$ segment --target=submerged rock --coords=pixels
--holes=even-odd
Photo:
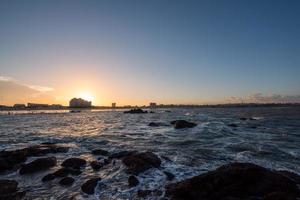
[[[74,180],[75,182],[74,178],[70,177],[66,177],[62,178],[59,182],[60,185],[68,186],[73,184]]]
[[[175,177],[176,176],[172,173],[167,171],[164,171],[165,176],[166,174],[167,180],[169,180],[170,181],[174,179]]]
[[[147,170],[154,167],[160,167],[161,163],[161,161],[158,156],[151,152],[146,152],[142,153],[138,153],[124,157],[122,161],[127,167],[127,172],[130,173],[134,174],[138,174]]]
[[[172,121],[171,124],[174,125],[175,130],[176,129],[188,128],[192,128],[196,126],[197,126],[197,124],[192,122],[189,122],[185,120],[174,120],[176,121]]]
[[[42,182],[45,182],[50,181],[55,179],[57,177],[53,174],[48,174],[46,175],[42,178]]]
[[[86,165],[86,161],[84,159],[80,158],[69,158],[65,160],[61,165],[64,167],[66,167],[78,169]]]
[[[101,178],[93,178],[91,179],[90,179],[84,183],[81,187],[81,189],[84,193],[89,194],[94,194],[95,187],[97,186],[99,180],[100,182]]]
[[[92,151],[93,156],[94,155],[99,155],[106,156],[110,153],[108,151],[100,149],[95,149],[93,150]]]
[[[19,173],[22,175],[25,174],[34,173],[40,171],[46,170],[56,165],[57,161],[55,157],[48,157],[46,158],[40,158],[33,161],[27,164],[23,165],[20,169]]]
[[[139,114],[148,113],[148,111],[145,111],[139,108],[134,108],[136,109],[132,109],[128,111],[124,111],[124,113],[135,114]]]
[[[234,128],[238,127],[238,125],[233,123],[227,125],[230,127],[234,127]]]
[[[148,125],[148,126],[155,127],[163,126],[167,126],[168,125],[160,122],[150,122]]]
[[[174,200],[194,200],[203,199],[207,200],[226,199],[248,199],[254,197],[257,199],[262,199],[268,197],[270,200],[270,196],[275,200],[274,196],[279,197],[279,192],[281,197],[286,196],[282,199],[291,199],[296,200],[296,197],[300,197],[300,191],[295,181],[277,172],[249,163],[234,163],[222,166],[213,171],[205,173],[177,183],[168,185],[166,187],[166,195]]]
[[[130,187],[134,187],[138,185],[139,183],[139,181],[136,176],[132,175],[130,176],[129,176],[128,180],[128,184]]]
[[[95,169],[96,171],[103,167],[104,165],[104,164],[98,161],[92,161],[90,164],[94,171]]]

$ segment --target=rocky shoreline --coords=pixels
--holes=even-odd
[[[59,169],[52,173],[47,174],[42,178],[41,182],[48,182],[56,179],[60,179],[58,183],[65,187],[71,186],[76,180],[76,176],[80,175],[85,169],[87,165],[91,166],[93,170],[98,171],[103,167],[113,162],[117,159],[126,167],[126,172],[128,175],[128,188],[136,187],[140,184],[139,179],[140,174],[152,168],[162,170],[169,182],[164,189],[158,190],[138,190],[137,195],[141,200],[154,193],[158,194],[163,198],[177,200],[213,200],[217,199],[232,200],[240,200],[244,199],[251,200],[295,200],[300,197],[300,192],[299,188],[300,182],[300,176],[294,173],[286,171],[273,171],[257,165],[249,163],[231,163],[220,167],[215,170],[178,182],[171,182],[176,176],[170,172],[165,171],[161,165],[162,161],[159,156],[151,152],[121,151],[114,154],[102,149],[95,149],[90,152],[93,155],[102,155],[104,159],[88,162],[84,159],[76,157],[70,157],[65,159],[62,163]],[[21,176],[28,174],[33,174],[40,171],[46,171],[57,165],[55,154],[68,152],[69,148],[57,144],[49,143],[45,143],[38,145],[12,151],[4,151],[0,152],[0,173],[10,173],[16,171]],[[16,180],[1,179],[0,182],[0,200],[18,200],[26,197],[26,191],[19,188]],[[94,194],[96,188],[102,177],[92,177],[81,184],[81,191],[88,195]],[[26,159],[33,156],[37,158],[32,161],[26,163]]]

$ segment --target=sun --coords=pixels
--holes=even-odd
[[[90,101],[94,100],[94,96],[90,93],[88,92],[81,92],[81,94],[80,92],[78,96],[83,99],[89,101]]]

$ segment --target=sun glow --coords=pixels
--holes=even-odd
[[[87,92],[81,92],[83,93],[79,93],[78,97],[82,98],[83,99],[89,101],[93,101],[94,99],[94,97],[91,93]]]

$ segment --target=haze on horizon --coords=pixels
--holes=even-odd
[[[37,102],[67,104],[72,97],[83,97],[93,101],[93,105],[110,105],[111,101],[121,105],[144,105],[150,102],[182,104],[205,104],[239,102],[300,102],[300,0],[255,0],[251,1],[241,0],[162,1],[114,0],[85,1],[81,0],[47,0],[43,1],[33,0],[1,0],[0,8],[0,104],[10,105],[17,103]]]

